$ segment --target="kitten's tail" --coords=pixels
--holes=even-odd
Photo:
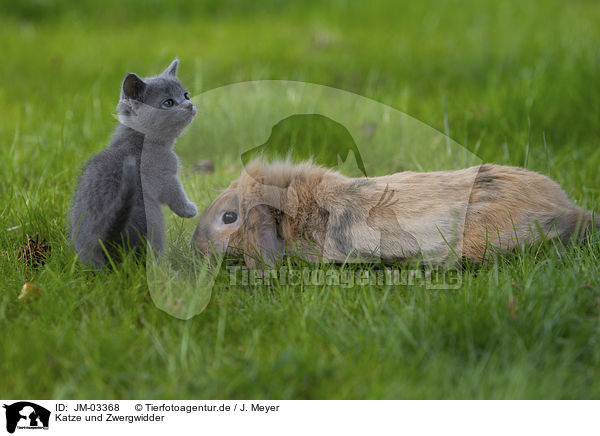
[[[119,192],[113,203],[108,209],[102,218],[96,222],[95,234],[99,235],[99,239],[108,242],[120,242],[121,235],[129,218],[133,204],[135,189],[137,182],[137,175],[136,160],[134,156],[127,156],[123,162],[121,184]]]

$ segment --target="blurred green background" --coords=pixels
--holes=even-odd
[[[71,199],[84,161],[105,147],[114,128],[114,114],[122,78],[128,70],[146,76],[161,72],[176,55],[181,59],[179,77],[193,94],[242,80],[275,79],[306,81],[347,90],[386,103],[440,130],[488,162],[525,166],[557,179],[578,205],[600,210],[600,3],[596,1],[361,1],[116,1],[0,1],[0,240],[0,374],[13,374],[0,383],[0,397],[18,398],[199,398],[598,398],[600,394],[600,255],[597,242],[563,252],[527,253],[464,274],[464,286],[457,292],[431,292],[415,287],[293,288],[251,288],[222,286],[214,291],[210,306],[201,316],[185,323],[159,312],[149,298],[143,266],[130,259],[112,274],[90,272],[78,263],[66,237]],[[181,176],[201,209],[239,173],[239,166],[229,165],[207,152],[218,164],[216,173],[193,179],[186,167]],[[17,259],[18,248],[36,231],[53,246],[47,266],[33,269]],[[28,305],[16,298],[25,281],[41,286],[44,293]],[[172,220],[172,228],[189,230],[195,221]]]
[[[345,89],[389,104],[448,134],[486,159],[520,165],[527,163],[544,169],[555,177],[571,177],[573,186],[580,186],[590,177],[600,180],[582,166],[597,149],[600,140],[599,111],[600,80],[599,41],[600,7],[594,1],[495,2],[455,1],[437,2],[376,2],[370,6],[359,2],[246,2],[238,1],[208,2],[81,2],[45,1],[1,2],[2,22],[1,37],[5,62],[0,72],[2,115],[1,136],[8,142],[18,124],[23,132],[38,132],[44,127],[26,111],[45,114],[42,119],[57,128],[72,123],[69,150],[96,150],[106,139],[118,94],[118,86],[125,72],[134,71],[146,76],[160,70],[176,55],[182,60],[180,76],[194,94],[232,82],[260,79],[281,79],[307,81]],[[546,154],[569,147],[570,176],[553,174],[546,164]],[[28,160],[39,158],[43,146],[26,155]],[[90,123],[104,125],[106,129],[90,128]]]

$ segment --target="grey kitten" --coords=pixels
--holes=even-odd
[[[185,218],[195,217],[198,208],[187,197],[177,175],[179,161],[173,150],[176,139],[192,120],[196,112],[188,93],[176,77],[178,62],[176,58],[163,73],[152,78],[142,79],[132,73],[127,74],[123,82],[118,106],[119,124],[107,149],[92,158],[86,165],[77,190],[71,216],[71,239],[80,258],[83,262],[100,269],[108,261],[105,250],[112,256],[119,245],[134,250],[143,251],[146,240],[157,254],[164,250],[165,238],[165,226],[160,204],[166,204],[178,215]]]

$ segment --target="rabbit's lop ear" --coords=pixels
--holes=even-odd
[[[273,268],[280,262],[285,253],[284,241],[278,236],[277,229],[277,224],[271,208],[269,206],[262,204],[253,207],[247,214],[245,220],[244,227],[246,231],[244,248],[244,259],[247,266],[252,269],[266,267]]]

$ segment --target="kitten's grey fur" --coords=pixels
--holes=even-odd
[[[195,217],[198,208],[187,197],[181,184],[177,177],[178,159],[173,150],[175,140],[192,120],[196,112],[187,92],[176,77],[178,62],[176,58],[163,73],[152,78],[142,79],[132,73],[127,74],[123,82],[118,106],[119,124],[108,147],[89,161],[80,180],[71,215],[71,239],[82,262],[98,268],[105,266],[108,260],[102,246],[111,254],[117,244],[142,252],[147,239],[154,251],[160,254],[164,249],[165,233],[161,204],[166,204],[178,215],[185,218]]]

